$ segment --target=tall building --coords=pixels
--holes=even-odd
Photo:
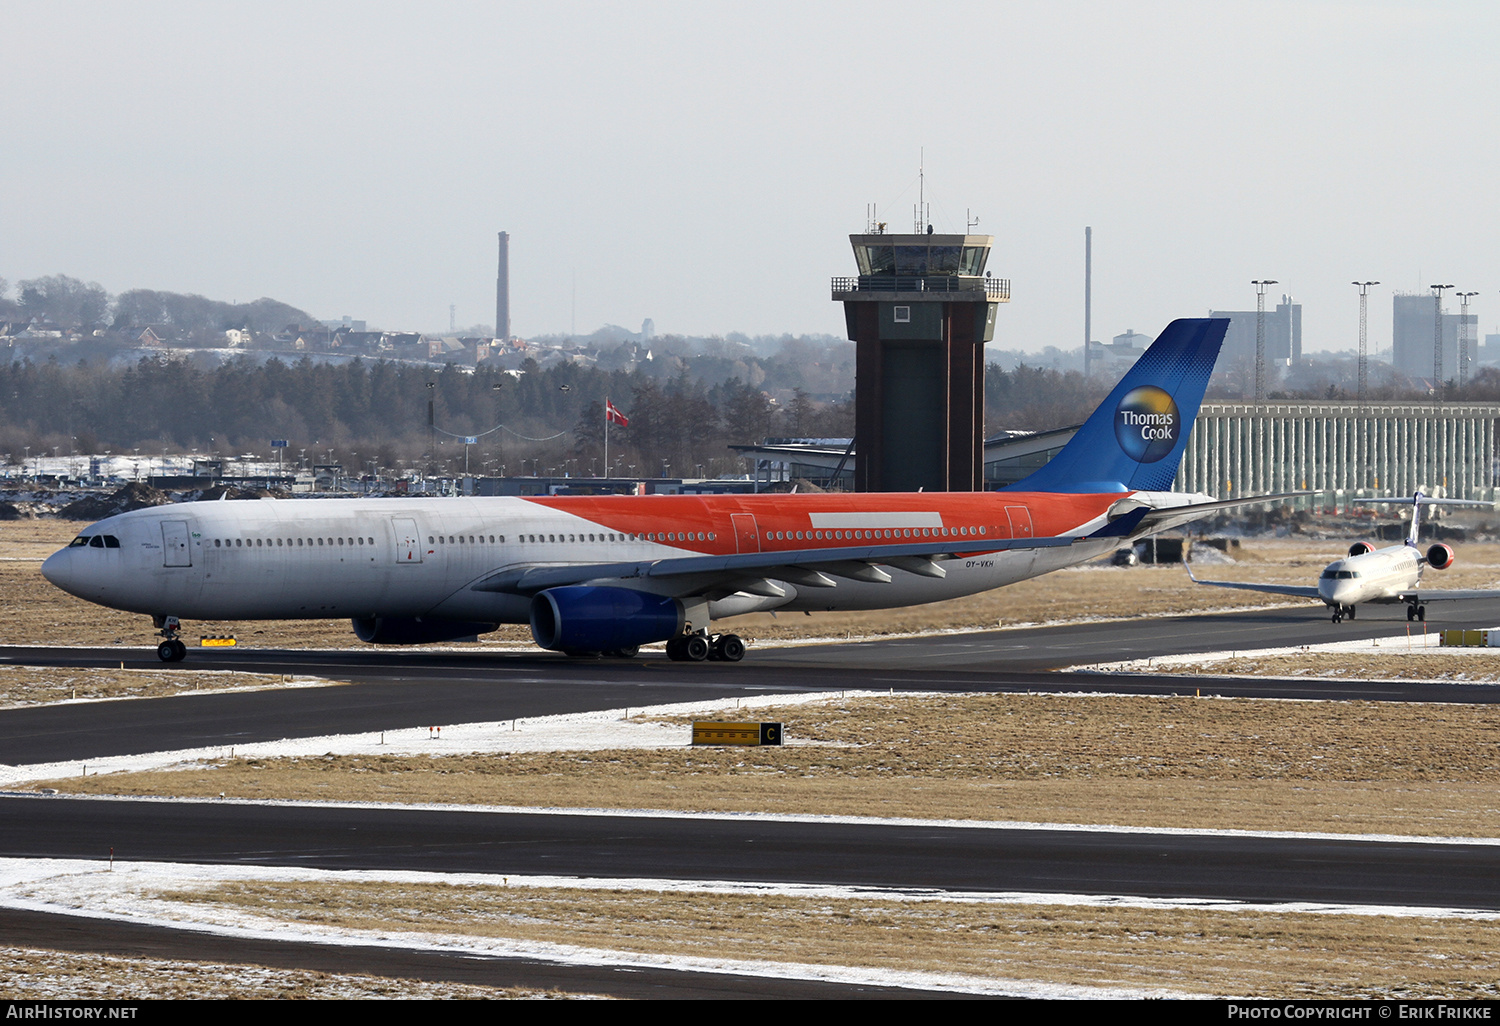
[[[1437,299],[1429,292],[1396,293],[1393,297],[1393,363],[1398,371],[1417,378],[1431,379],[1434,372],[1434,349],[1435,319]],[[1441,334],[1443,351],[1442,376],[1444,381],[1457,379],[1458,334],[1463,315],[1443,312],[1441,316]],[[1470,340],[1477,345],[1477,314],[1469,314]],[[1472,367],[1478,356],[1471,345],[1470,359]]]
[[[1302,346],[1301,304],[1284,295],[1274,309],[1265,311],[1265,358],[1268,363],[1277,362],[1286,367],[1301,360]],[[1209,316],[1215,318],[1228,318],[1230,322],[1221,351],[1220,364],[1226,366],[1231,363],[1245,361],[1252,365],[1256,357],[1258,312],[1252,311],[1212,311]]]

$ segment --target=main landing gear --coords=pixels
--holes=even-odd
[[[158,645],[157,653],[162,662],[178,662],[183,660],[187,653],[187,647],[177,636],[181,627],[179,618],[175,616],[153,616],[153,626],[157,628],[159,636],[165,639]]]
[[[1356,613],[1355,606],[1340,606],[1334,607],[1331,617],[1332,622],[1336,624],[1346,618],[1351,620],[1355,619]]]
[[[1424,605],[1413,603],[1408,605],[1407,614],[1408,621],[1425,621],[1426,610]]]
[[[675,661],[715,661],[738,662],[744,657],[746,646],[742,639],[735,634],[709,635],[703,633],[681,635],[671,639],[666,643],[666,651],[669,658]]]

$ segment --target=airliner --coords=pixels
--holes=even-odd
[[[1183,319],[1171,323],[1056,458],[1019,483],[999,492],[258,500],[187,503],[132,511],[100,521],[45,561],[41,571],[52,584],[91,603],[152,616],[163,662],[183,660],[182,620],[349,618],[359,639],[374,644],[417,644],[469,639],[508,623],[528,623],[538,646],[569,654],[635,655],[641,645],[664,642],[671,659],[738,661],[746,651],[741,637],[711,629],[717,619],[762,611],[870,610],[920,604],[978,593],[1098,558],[1131,541],[1219,510],[1272,498],[1227,500],[1169,491],[1227,327],[1226,319]]]
[[[1411,503],[1413,517],[1404,543],[1376,550],[1368,541],[1355,542],[1346,556],[1327,565],[1315,586],[1303,586],[1200,580],[1193,576],[1190,565],[1187,571],[1196,584],[1318,599],[1331,609],[1332,623],[1355,618],[1357,605],[1367,603],[1407,603],[1407,621],[1426,621],[1426,602],[1500,598],[1500,590],[1438,590],[1421,588],[1421,578],[1424,567],[1444,570],[1452,566],[1457,556],[1448,544],[1435,543],[1422,554],[1418,540],[1422,506],[1440,505],[1496,508],[1493,502],[1429,497],[1419,490],[1409,499],[1374,498],[1358,500],[1361,504]]]

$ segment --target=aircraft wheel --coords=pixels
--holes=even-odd
[[[682,644],[683,638],[679,637],[675,637],[668,640],[666,644],[666,653],[671,661],[681,661],[685,659]]]
[[[1407,618],[1409,622],[1416,619],[1416,607],[1410,605],[1407,610]]]
[[[187,652],[186,645],[179,640],[169,639],[159,644],[157,651],[160,660],[164,662],[175,662],[182,661],[185,657]]]
[[[1348,619],[1352,620],[1356,618],[1356,607],[1352,605],[1346,608],[1346,615]]]
[[[702,661],[708,658],[710,650],[710,645],[708,639],[702,635],[695,634],[685,637],[682,641],[681,650],[683,654],[683,658],[689,661]]]
[[[1336,609],[1331,613],[1331,622],[1335,624],[1341,623],[1342,619],[1342,613]]]
[[[714,655],[720,660],[730,662],[737,662],[744,658],[746,647],[742,639],[732,633],[720,637],[714,645]]]
[[[1418,621],[1425,621],[1426,609],[1425,611],[1425,606],[1417,606],[1417,617]]]
[[[628,646],[623,648],[617,649],[606,653],[609,657],[614,658],[628,659],[635,658],[639,650],[639,646]]]

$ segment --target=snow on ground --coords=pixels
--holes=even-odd
[[[271,881],[425,883],[504,887],[601,887],[657,892],[667,889],[723,894],[795,893],[811,897],[897,897],[872,888],[797,888],[650,880],[578,880],[570,878],[361,871],[340,872],[248,866],[210,866],[162,863],[105,864],[72,860],[0,859],[0,905],[213,933],[249,939],[308,942],[467,953],[475,956],[524,958],[569,965],[668,969],[1020,997],[1105,999],[1200,996],[1161,989],[1091,987],[988,978],[955,973],[914,972],[844,966],[627,952],[547,942],[426,932],[356,930],[279,921],[237,908],[164,899],[161,891],[205,891],[221,883]],[[912,892],[908,900],[934,900],[933,892]],[[986,895],[961,895],[953,900],[995,900]]]
[[[282,921],[239,908],[191,900],[190,896],[226,883],[276,882],[421,884],[436,883],[474,887],[636,890],[646,895],[667,891],[725,895],[782,895],[792,898],[1149,908],[1177,910],[1497,918],[1496,914],[1434,909],[1324,905],[1309,903],[1260,904],[1190,899],[1166,900],[1105,896],[767,884],[659,879],[593,879],[566,877],[364,871],[161,863],[108,863],[77,860],[0,859],[0,905],[33,911],[56,912],[247,938],[468,953],[476,956],[526,958],[562,964],[666,969],[1039,998],[1121,998],[1201,996],[1161,989],[1089,987],[943,973],[620,951],[556,943],[437,932],[353,929]],[[170,891],[184,892],[189,898],[163,898]]]
[[[1084,664],[1066,668],[1074,673],[1095,670],[1113,672],[1142,672],[1166,666],[1202,663],[1234,658],[1261,658],[1305,656],[1319,654],[1337,654],[1371,656],[1396,656],[1441,648],[1444,654],[1496,658],[1500,653],[1487,647],[1460,647],[1442,648],[1440,633],[1437,629],[1424,630],[1424,624],[1418,623],[1403,636],[1274,648],[1217,651],[1161,656],[1108,663]]]
[[[290,738],[271,742],[228,745],[54,763],[0,767],[0,789],[35,781],[89,774],[191,768],[207,761],[230,757],[265,759],[294,756],[349,755],[447,755],[675,747],[687,746],[692,738],[690,726],[641,721],[641,717],[697,716],[742,710],[747,717],[754,708],[760,716],[771,705],[783,707],[851,695],[887,694],[883,692],[824,692],[781,696],[754,703],[729,699],[462,724],[429,724],[382,732]]]

